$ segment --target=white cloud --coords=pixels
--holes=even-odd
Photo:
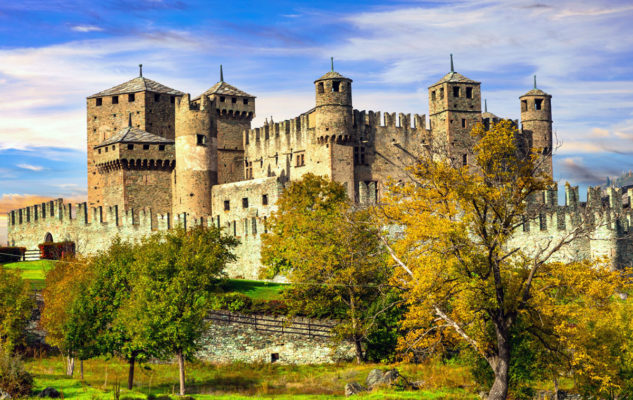
[[[17,164],[17,167],[33,171],[42,171],[44,168],[40,166],[38,166],[27,164]]]
[[[93,25],[76,25],[71,27],[71,30],[78,32],[83,32],[85,33],[90,32],[94,32],[103,31],[103,28]]]

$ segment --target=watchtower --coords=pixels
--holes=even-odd
[[[315,173],[328,176],[333,180],[343,184],[347,188],[349,197],[354,198],[354,173],[353,164],[349,161],[353,159],[353,119],[352,96],[352,80],[343,76],[334,70],[332,58],[330,71],[314,81],[316,97],[315,118],[315,143],[316,147],[310,156],[315,158],[310,160],[311,170]]]
[[[529,144],[532,152],[539,153],[542,157],[542,167],[543,171],[551,175],[553,171],[552,160],[553,141],[552,136],[552,130],[551,95],[537,88],[536,81],[536,76],[534,76],[534,88],[529,91],[520,97],[521,109],[521,117],[522,131],[529,139]]]
[[[436,83],[429,87],[429,105],[431,128],[433,132],[434,141],[444,149],[453,162],[459,165],[466,165],[472,160],[469,160],[472,147],[474,143],[470,134],[473,127],[481,121],[481,99],[480,82],[472,80],[454,71],[453,57],[451,53],[451,71]]]

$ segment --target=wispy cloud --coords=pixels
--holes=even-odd
[[[17,164],[17,167],[28,170],[35,171],[42,171],[44,168],[40,166],[33,165],[27,164]]]
[[[93,25],[75,25],[71,27],[71,30],[78,32],[82,32],[86,33],[91,32],[98,32],[103,31],[103,28]]]

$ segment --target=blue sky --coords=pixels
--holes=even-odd
[[[197,95],[218,81],[218,64],[224,64],[225,80],[257,97],[255,127],[271,116],[277,121],[295,116],[313,106],[313,80],[329,69],[329,56],[335,57],[335,69],[354,80],[354,104],[357,109],[428,114],[427,87],[449,71],[448,54],[454,53],[456,71],[481,82],[483,95],[488,101],[489,110],[502,117],[519,119],[519,96],[532,87],[532,74],[537,74],[540,88],[552,94],[554,126],[560,145],[555,156],[555,179],[583,186],[601,184],[605,178],[633,168],[633,6],[630,1],[544,0],[489,1],[475,0],[426,2],[422,1],[236,1],[106,0],[102,1],[26,0],[0,3],[0,236],[2,242],[5,211],[37,201],[41,196],[80,200],[85,194],[85,97],[137,76],[139,63],[144,63],[144,75],[165,85]]]

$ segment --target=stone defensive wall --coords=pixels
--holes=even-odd
[[[217,185],[213,187],[212,201],[214,214],[207,216],[198,216],[185,213],[174,215],[153,213],[150,208],[138,210],[122,210],[117,206],[88,208],[87,203],[69,204],[60,199],[8,212],[8,232],[9,244],[23,246],[29,249],[36,249],[49,233],[56,242],[69,240],[75,242],[78,253],[85,255],[91,255],[106,249],[117,235],[124,240],[134,241],[158,231],[164,231],[176,226],[190,227],[202,224],[223,227],[227,233],[238,237],[240,243],[234,251],[237,258],[236,262],[227,265],[226,271],[230,278],[257,279],[260,265],[261,233],[266,232],[265,223],[267,218],[273,210],[283,187],[275,177]],[[229,208],[225,209],[224,202],[229,201]]]

